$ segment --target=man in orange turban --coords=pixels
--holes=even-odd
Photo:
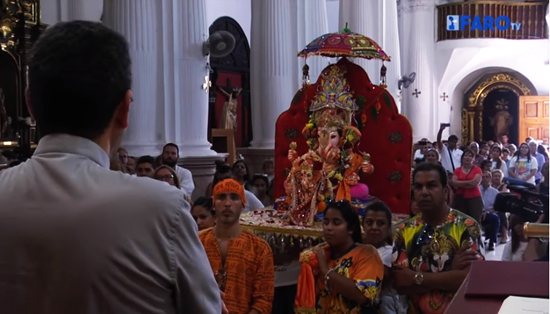
[[[246,314],[250,313],[263,314],[270,314],[274,293],[274,265],[272,251],[266,241],[243,229],[239,223],[240,215],[246,203],[244,188],[240,183],[232,179],[226,179],[217,183],[213,190],[213,199],[217,220],[216,225],[210,229],[201,231],[199,237],[204,247],[212,269],[221,290],[225,292],[224,301],[230,313],[235,314]]]

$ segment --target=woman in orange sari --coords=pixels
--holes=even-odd
[[[302,269],[298,283],[298,291],[295,304],[297,313],[341,314],[364,313],[379,313],[379,295],[384,273],[384,266],[376,249],[370,245],[362,244],[360,224],[358,216],[346,199],[338,202],[328,202],[323,222],[323,234],[326,242],[312,249],[304,251],[301,255]],[[311,287],[312,283],[316,287]]]

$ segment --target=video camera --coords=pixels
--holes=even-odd
[[[548,224],[549,196],[534,191],[535,186],[531,184],[522,182],[522,183],[505,179],[503,183],[506,183],[509,190],[516,193],[501,193],[497,194],[494,205],[494,209],[499,212],[508,212],[521,217],[524,222],[534,222],[538,220],[541,214],[545,215],[542,223]],[[519,194],[519,197],[515,194]]]

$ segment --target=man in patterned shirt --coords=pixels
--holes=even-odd
[[[217,183],[213,190],[213,201],[217,219],[216,224],[213,228],[201,231],[199,237],[204,247],[213,272],[220,288],[225,294],[224,302],[231,314],[270,314],[274,293],[274,264],[272,251],[266,241],[243,229],[239,223],[240,214],[245,205],[244,186],[233,179],[226,179]]]
[[[444,313],[449,303],[467,275],[470,262],[477,259],[483,259],[478,250],[481,232],[478,223],[471,217],[450,208],[446,202],[449,191],[446,172],[441,165],[429,163],[422,163],[413,171],[413,188],[414,198],[419,207],[420,213],[414,217],[399,223],[394,234],[394,266],[392,270],[392,276],[398,293],[409,297],[410,301],[408,313]]]

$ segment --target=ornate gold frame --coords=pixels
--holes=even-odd
[[[494,75],[480,83],[473,93],[469,96],[467,105],[462,108],[462,143],[468,143],[475,140],[483,140],[483,103],[485,99],[491,91],[502,88],[507,89],[515,93],[518,97],[524,95],[528,95],[532,92],[525,84],[511,74],[501,73]]]

